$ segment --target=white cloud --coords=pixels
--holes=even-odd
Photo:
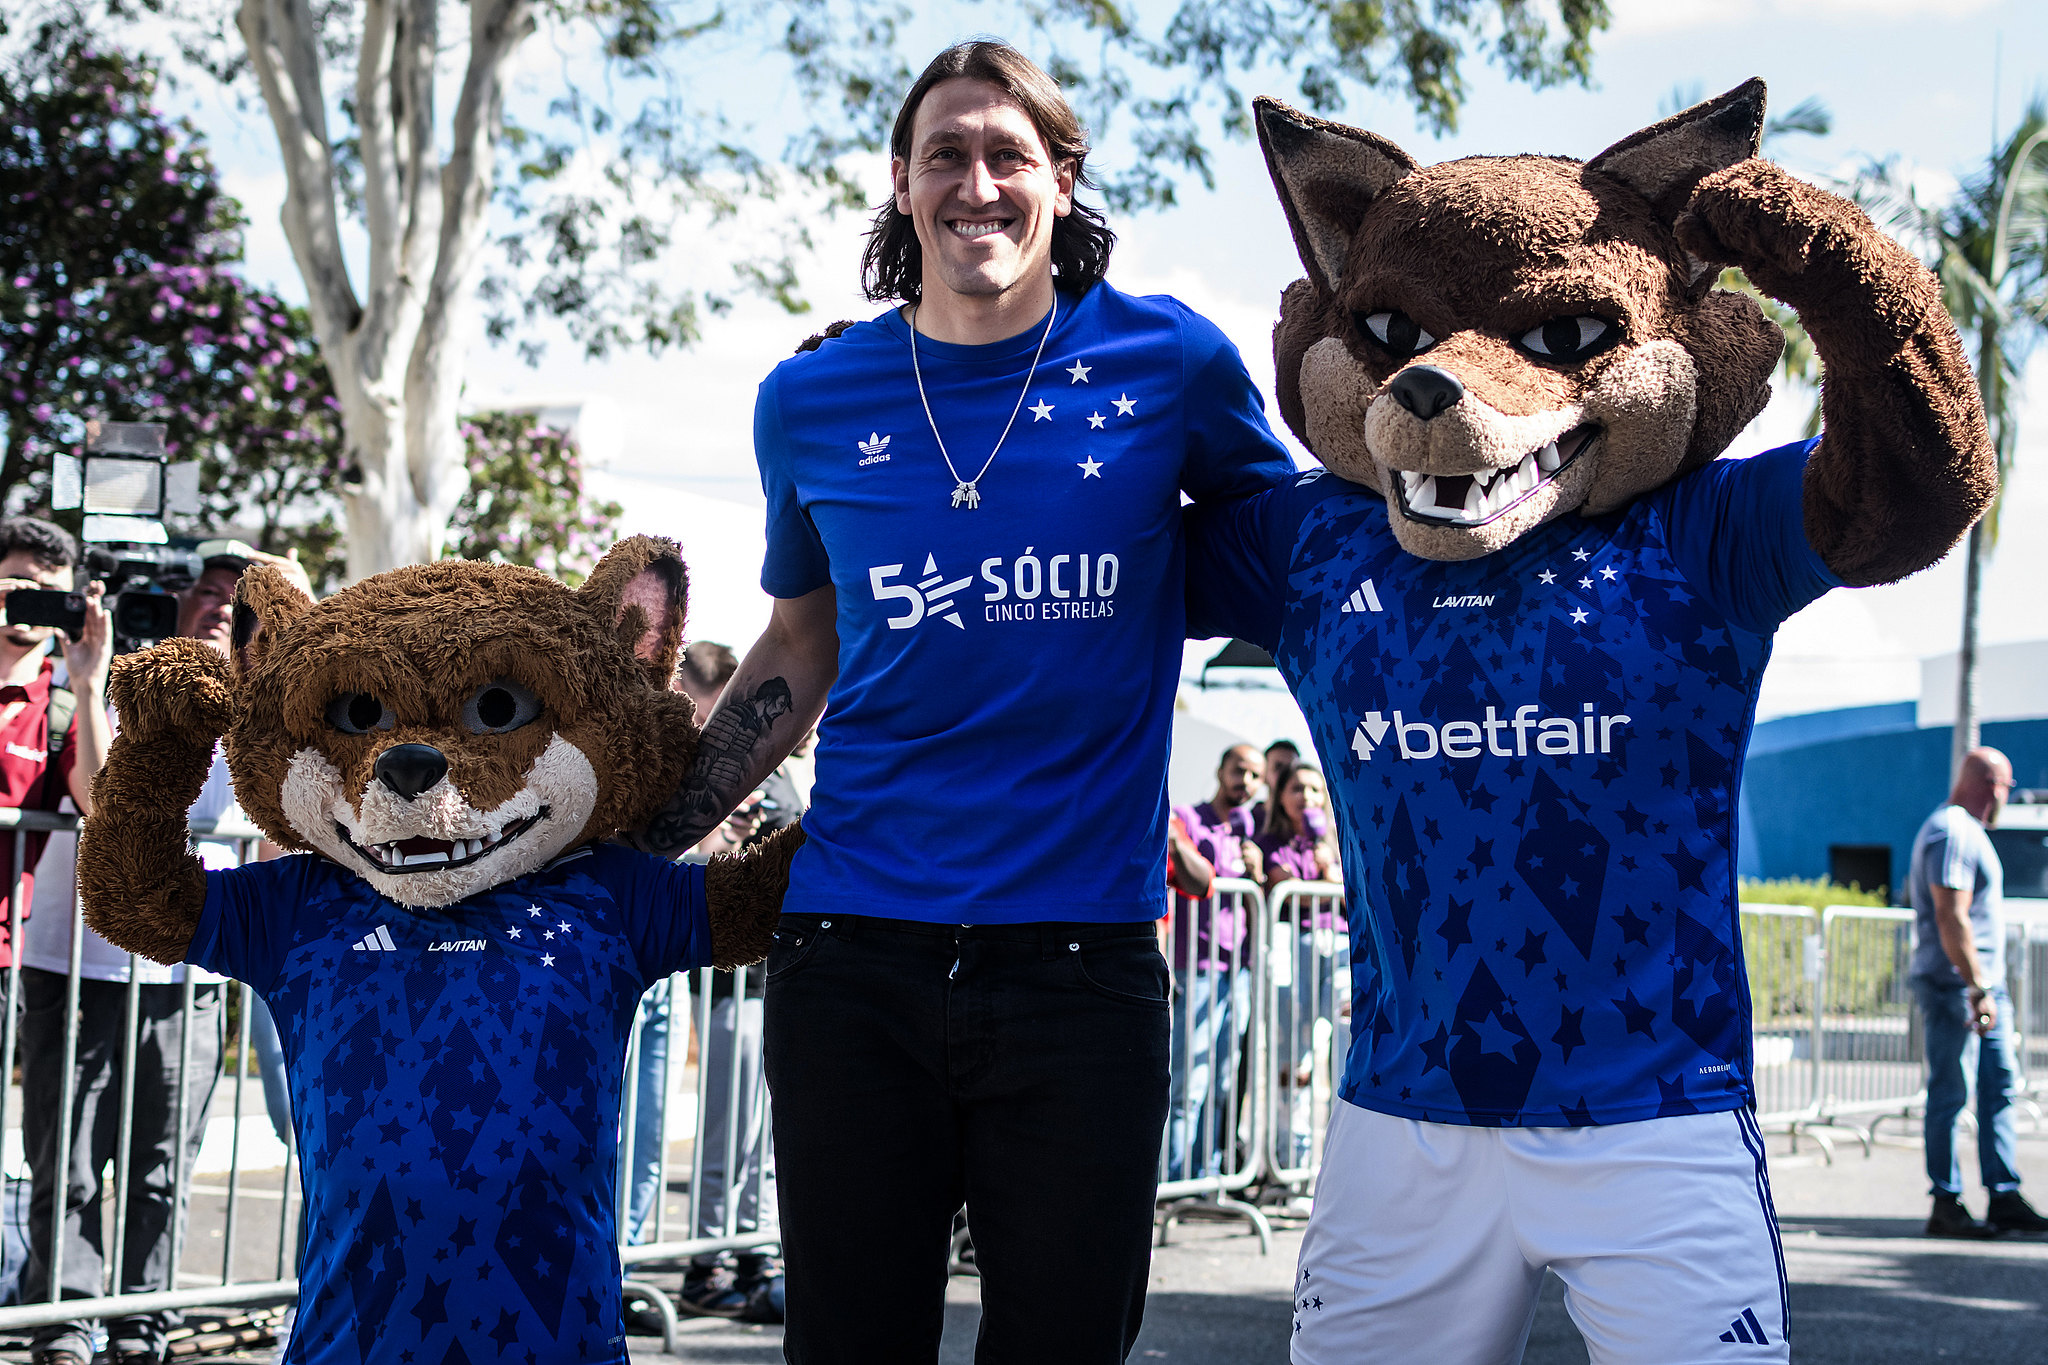
[[[1838,17],[1869,21],[1924,19],[1960,19],[1997,6],[2001,0],[1612,0],[1610,7],[1613,17],[1610,33],[1617,37],[1632,37],[1707,29],[1721,31],[1768,24],[1774,21]]]

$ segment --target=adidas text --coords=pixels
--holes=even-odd
[[[1602,715],[1593,702],[1583,703],[1581,717],[1543,716],[1539,704],[1517,705],[1511,718],[1488,705],[1483,720],[1456,720],[1437,724],[1424,720],[1410,720],[1397,709],[1390,719],[1378,711],[1368,711],[1355,728],[1351,748],[1361,760],[1370,760],[1391,734],[1401,759],[1469,759],[1489,755],[1498,757],[1555,756],[1611,753],[1616,730],[1634,723],[1631,715]]]

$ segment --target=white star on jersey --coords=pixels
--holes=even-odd
[[[553,955],[544,953],[541,958],[542,965],[547,966],[553,966],[555,959]]]
[[[1065,371],[1071,375],[1070,383],[1088,383],[1088,376],[1092,368],[1083,364],[1078,360]]]
[[[542,915],[542,909],[537,905],[529,905],[527,912],[531,917],[538,918]]]
[[[1556,580],[1556,576],[1552,571],[1546,570],[1539,575],[1539,582],[1546,584],[1553,584]]]
[[[1589,614],[1582,609],[1575,609],[1571,614],[1572,620],[1576,623],[1584,624],[1589,618]]]
[[[1616,571],[1611,567],[1603,567],[1600,573],[1603,580],[1612,581],[1617,577]]]
[[[1129,400],[1126,394],[1121,396],[1116,400],[1112,400],[1118,411],[1119,416],[1133,415],[1135,406],[1135,400]]]
[[[1098,412],[1090,414],[1088,419],[1091,429],[1102,429],[1105,423],[1105,419],[1103,415]]]
[[[1590,553],[1582,549],[1574,549],[1572,553],[1574,560],[1580,562],[1587,561],[1590,557]]]
[[[1041,399],[1038,403],[1031,406],[1029,410],[1034,411],[1034,421],[1040,421],[1049,420],[1054,410],[1053,406]]]
[[[521,936],[521,931],[518,927],[514,926],[508,929],[508,935],[511,939],[518,940]]]
[[[1087,460],[1078,463],[1077,467],[1083,470],[1083,478],[1100,478],[1099,470],[1103,467],[1102,463],[1096,461],[1090,456]]]

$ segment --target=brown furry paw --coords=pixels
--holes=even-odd
[[[232,716],[230,662],[219,652],[195,639],[173,638],[142,652],[115,659],[110,675],[109,698],[119,714],[124,732],[143,740],[163,735],[181,735],[210,741],[227,732]]]
[[[1854,255],[1857,243],[1882,237],[1857,205],[1801,180],[1768,161],[1753,158],[1706,177],[1697,188],[1675,228],[1681,244],[1704,260],[1741,266],[1759,287],[1776,296],[1782,291],[1801,292],[1796,280],[1818,266],[1824,274],[1808,287],[1839,287],[1848,281],[1832,278],[1828,266],[1849,263],[1843,255]]]
[[[711,919],[713,965],[724,970],[757,962],[767,957],[787,886],[790,862],[806,838],[799,823],[774,833],[760,844],[739,853],[715,857],[706,871],[706,895]]]

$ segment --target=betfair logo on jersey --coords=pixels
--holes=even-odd
[[[1627,714],[1606,715],[1593,702],[1582,704],[1580,717],[1544,715],[1538,703],[1517,705],[1511,717],[1502,715],[1495,706],[1487,706],[1484,718],[1436,723],[1422,719],[1410,720],[1398,709],[1390,717],[1377,710],[1367,712],[1355,728],[1350,748],[1361,761],[1369,761],[1391,736],[1400,759],[1470,759],[1488,755],[1505,758],[1537,755],[1562,756],[1611,753],[1617,731],[1634,723]]]

